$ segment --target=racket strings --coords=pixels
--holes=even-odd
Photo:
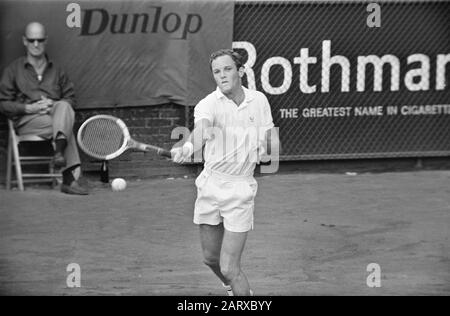
[[[83,143],[84,149],[88,151],[88,153],[105,157],[119,150],[123,146],[124,137],[122,129],[114,120],[101,118],[90,121],[84,128],[81,135],[81,142]]]

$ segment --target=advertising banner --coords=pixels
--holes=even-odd
[[[214,0],[174,1],[141,0],[125,1],[87,1],[1,0],[0,5],[0,72],[9,62],[26,53],[21,40],[25,26],[32,21],[38,21],[46,26],[48,35],[48,56],[62,65],[75,85],[78,103],[77,108],[87,108],[152,105],[171,102],[183,105],[195,105],[198,101],[215,88],[209,67],[209,57],[212,52],[223,47],[231,47],[232,39],[234,2]]]
[[[235,8],[234,46],[246,57],[246,84],[265,93],[271,105],[275,123],[280,129],[284,159],[315,159],[423,156],[450,155],[450,1],[382,1],[375,3],[364,1],[314,1],[298,2],[288,1],[256,2],[238,2]]]

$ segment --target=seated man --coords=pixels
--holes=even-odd
[[[44,26],[36,21],[26,26],[23,43],[26,48],[27,55],[17,59],[5,68],[0,81],[0,112],[13,120],[18,135],[31,134],[40,136],[46,139],[53,139],[55,151],[54,159],[55,167],[62,168],[63,182],[61,189],[63,193],[84,195],[88,194],[87,190],[79,185],[75,179],[74,172],[80,165],[80,159],[73,129],[75,114],[72,107],[75,103],[73,85],[65,74],[45,53],[47,38]]]

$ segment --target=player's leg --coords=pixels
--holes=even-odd
[[[222,222],[218,225],[199,224],[201,245],[204,259],[204,263],[217,275],[224,284],[228,284],[226,278],[222,275],[220,267],[220,254],[222,245],[222,241],[224,233],[224,228]]]
[[[225,229],[220,256],[220,263],[221,273],[229,285],[230,283],[234,295],[239,296],[246,296],[251,295],[250,286],[246,277],[241,268],[241,258],[245,245],[247,237],[247,232],[232,232]]]

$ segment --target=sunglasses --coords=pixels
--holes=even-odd
[[[38,43],[42,43],[47,39],[45,38],[38,38],[34,39],[26,38],[27,42],[30,43],[34,43],[36,40]]]

